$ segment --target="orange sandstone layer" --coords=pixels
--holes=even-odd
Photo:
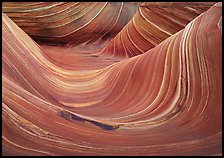
[[[74,45],[85,43],[90,44],[95,42],[98,43],[103,43],[109,40],[115,36],[128,22],[132,17],[141,3],[117,2],[20,2],[19,4],[16,2],[2,2],[2,8],[3,12],[7,15],[19,26],[29,35],[37,41],[40,41],[45,43],[62,44],[76,44]]]
[[[222,36],[221,32],[222,24],[222,3],[218,3],[192,21],[182,30],[172,35],[156,46],[143,54],[124,60],[116,60],[99,55],[99,60],[92,61],[97,56],[89,56],[88,51],[78,48],[64,48],[39,45],[2,12],[2,126],[2,147],[3,155],[222,155],[222,65]],[[62,58],[59,64],[60,53],[64,53],[69,55]],[[66,61],[75,63],[66,65]]]
[[[164,40],[182,29],[191,21],[199,15],[204,12],[214,4],[214,2],[149,2],[145,3],[144,1],[140,6],[137,12],[129,22],[116,36],[100,53],[114,56],[125,57],[132,57],[146,52],[152,48],[156,46]]]

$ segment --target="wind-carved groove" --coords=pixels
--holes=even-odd
[[[76,121],[84,122],[88,122],[105,130],[114,130],[119,128],[121,126],[114,126],[105,124],[91,120],[85,119],[77,116],[69,112],[65,111],[60,111],[59,115],[63,118],[71,122]]]

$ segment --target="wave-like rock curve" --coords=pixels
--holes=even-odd
[[[114,37],[127,23],[132,17],[141,3],[112,2],[59,2],[20,2],[20,5],[16,2],[3,2],[3,12],[6,14],[19,26],[29,35],[37,41],[41,41],[45,43],[58,44],[72,44],[93,43],[97,41],[102,43]]]
[[[6,15],[2,12],[2,94],[2,147],[3,155],[222,155],[222,76],[222,36],[221,32],[222,24],[222,3],[217,3],[192,21],[182,30],[172,35],[156,46],[143,54],[117,62],[109,58],[100,57],[106,64],[97,67],[97,60],[93,63],[87,62],[84,70],[72,68],[67,69],[55,64],[45,56],[48,48],[37,44]],[[96,67],[87,71],[86,67]],[[87,58],[84,54],[82,58]],[[54,50],[60,52],[61,50]]]
[[[167,38],[184,28],[187,24],[214,4],[214,2],[193,3],[191,2],[162,2],[164,3],[158,2],[150,2],[146,3],[142,3],[139,8],[137,12],[131,20],[107,46],[99,54],[105,54],[114,56],[125,57],[132,57],[137,55],[142,54],[153,48],[163,41]]]

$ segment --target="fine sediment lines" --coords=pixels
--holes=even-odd
[[[3,155],[222,155],[222,75],[222,36],[221,32],[222,24],[222,3],[218,3],[194,19],[182,30],[171,35],[155,47],[137,56],[126,59],[110,57],[95,54],[98,50],[85,50],[79,47],[73,48],[54,46],[46,46],[35,42],[6,15],[2,12],[2,117],[2,147]],[[60,53],[68,54],[68,56],[60,57]],[[72,61],[77,64],[65,64]]]
[[[32,2],[34,3],[26,2],[20,2],[20,6],[15,2],[3,2],[3,12],[6,14],[19,26],[29,35],[37,41],[41,41],[45,43],[60,44],[72,44],[93,43],[97,41],[101,43],[111,39],[123,28],[132,17],[137,10],[140,3],[136,3],[116,2],[112,3],[108,2]]]
[[[184,28],[187,24],[214,4],[214,2],[204,2],[202,3],[198,2],[194,3],[190,2],[171,2],[173,3],[167,2],[149,2],[145,3],[142,3],[139,8],[137,12],[129,22],[118,34],[100,53],[104,54],[108,54],[114,56],[126,57],[130,57],[145,53],[146,52],[160,43],[167,38]]]

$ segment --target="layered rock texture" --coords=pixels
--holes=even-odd
[[[3,155],[122,155],[160,155],[170,155],[174,156],[191,155],[222,155],[222,3],[198,2],[183,3],[179,2],[169,3],[160,2],[142,3],[120,2],[78,3],[72,2],[64,3],[22,2],[18,3],[4,2],[2,17],[2,149]]]
[[[64,44],[68,43],[72,44],[89,43],[93,43],[100,39],[104,41],[108,39],[112,38],[124,27],[132,17],[137,10],[141,3],[126,3],[116,2],[112,3],[102,2],[81,2],[83,3],[75,2],[32,2],[20,3],[23,4],[19,6],[17,2],[3,2],[3,12],[5,13],[19,26],[29,35],[34,39],[40,41],[56,44]]]

